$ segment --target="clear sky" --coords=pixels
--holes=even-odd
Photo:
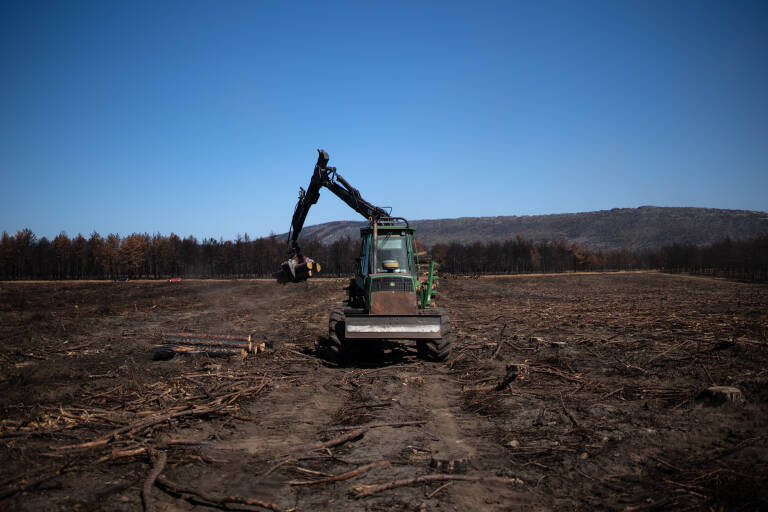
[[[258,236],[287,231],[299,187],[308,185],[318,148],[326,149],[339,171],[370,201],[409,219],[559,213],[648,205],[768,210],[768,1],[446,2],[151,1],[6,1],[0,2],[0,230],[14,232],[27,226],[39,235],[154,232],[232,239],[238,232]],[[307,218],[307,225],[358,216],[327,190]]]

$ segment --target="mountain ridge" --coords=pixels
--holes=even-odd
[[[468,217],[413,220],[409,224],[416,229],[416,237],[429,247],[439,243],[459,242],[464,243],[501,241],[519,236],[535,241],[559,239],[563,237],[591,249],[637,249],[659,247],[676,243],[707,245],[725,238],[742,239],[768,233],[768,213],[760,211],[689,207],[640,206],[636,208],[618,208],[586,212],[520,216]],[[334,221],[305,227],[302,231],[301,239],[317,239],[324,243],[331,243],[345,236],[359,238],[359,228],[366,225],[366,221]]]

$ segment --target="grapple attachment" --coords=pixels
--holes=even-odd
[[[282,263],[280,271],[273,274],[279,283],[283,284],[291,282],[296,283],[304,281],[320,272],[321,266],[312,259],[305,257],[294,256]]]

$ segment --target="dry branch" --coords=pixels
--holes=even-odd
[[[523,482],[518,478],[483,476],[478,476],[451,474],[430,474],[418,477],[394,481],[377,485],[364,485],[356,486],[351,489],[355,498],[363,498],[394,488],[438,481],[451,481],[453,480],[478,482],[476,481],[510,484],[522,484]]]
[[[303,452],[314,451],[334,447],[363,436],[367,432],[368,428],[366,427],[362,427],[325,442],[319,442],[297,450],[298,451]]]
[[[395,422],[379,423],[372,423],[365,425],[366,429],[374,428],[387,427],[391,427],[395,428],[405,426],[419,426],[428,422],[425,420],[418,420],[414,421]],[[328,429],[330,431],[347,430],[358,427],[352,426],[340,426],[338,427],[332,427]]]
[[[440,486],[429,494],[427,495],[427,499],[431,499],[437,494],[444,489],[454,484],[450,481]]]
[[[315,443],[311,445],[300,447],[294,450],[295,455],[285,457],[268,469],[259,479],[260,480],[265,478],[275,471],[278,468],[294,459],[298,455],[313,451],[325,449],[341,445],[347,442],[361,437],[367,432],[368,428],[366,427],[361,427],[328,441]]]
[[[390,466],[390,461],[383,460],[364,465],[354,470],[337,475],[332,476],[318,480],[312,481],[289,481],[288,485],[313,485],[334,482],[343,481],[351,479],[366,473],[372,469],[380,467]]]
[[[53,448],[57,451],[81,449],[104,446],[113,440],[119,435],[129,433],[133,434],[155,425],[178,417],[209,414],[223,409],[226,405],[214,405],[201,407],[159,415],[151,416],[145,419],[115,430],[107,435],[95,440],[75,445],[70,445]]]
[[[247,505],[258,506],[274,512],[290,512],[295,509],[285,510],[272,503],[256,498],[249,498],[233,496],[222,498],[218,498],[206,493],[204,493],[195,488],[188,488],[171,481],[161,475],[157,477],[156,483],[159,487],[175,495],[183,496],[190,501],[208,506],[230,510],[229,503]]]
[[[147,447],[138,447],[138,448],[127,450],[115,450],[110,454],[102,457],[95,461],[95,465],[101,463],[111,460],[115,460],[120,458],[129,457],[142,454],[147,451]]]

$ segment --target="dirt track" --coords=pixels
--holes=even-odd
[[[768,508],[768,401],[768,286],[650,274],[592,274],[444,281],[438,303],[449,310],[457,340],[452,360],[442,365],[418,361],[414,346],[375,346],[344,367],[333,366],[315,352],[316,343],[326,334],[328,312],[341,304],[344,282],[327,280],[285,287],[263,281],[155,283],[0,283],[0,411],[0,509],[136,510],[142,507],[140,491],[151,470],[149,452],[166,452],[168,460],[160,478],[207,497],[154,487],[151,498],[157,510],[208,510],[210,505],[248,510],[263,508],[224,500],[229,497],[257,498],[280,509],[331,510],[701,509],[755,510]],[[164,330],[255,334],[273,346],[270,352],[242,360],[177,358],[170,361],[151,361],[149,348]],[[484,478],[478,481],[441,481],[400,487],[357,499],[364,486],[433,474]],[[708,406],[696,397],[711,384],[739,386],[747,402],[743,405]],[[304,485],[381,461],[364,474],[348,480]],[[311,445],[336,438],[363,427],[362,435],[326,450]],[[511,375],[519,376],[502,390],[489,389]],[[142,427],[165,412],[179,416]],[[98,439],[99,447],[75,447]]]

